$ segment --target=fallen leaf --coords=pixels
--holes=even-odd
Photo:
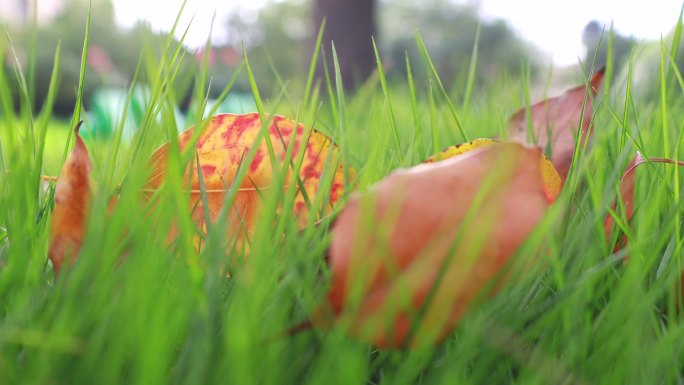
[[[444,338],[473,303],[490,285],[497,286],[509,259],[536,226],[555,197],[544,191],[556,191],[546,186],[543,156],[538,148],[529,148],[516,143],[498,143],[494,142],[445,160],[394,172],[362,194],[355,194],[339,215],[332,229],[332,238],[328,255],[333,279],[325,304],[315,311],[311,318],[313,323],[325,327],[335,324],[347,329],[351,335],[380,347],[425,346]]]
[[[634,209],[634,191],[636,180],[636,170],[637,166],[643,163],[644,159],[638,151],[636,155],[629,164],[620,181],[618,198],[625,210],[625,218],[629,221],[633,215]],[[609,213],[604,220],[604,227],[607,239],[610,239],[614,222],[613,215]],[[627,246],[627,239],[623,235],[617,242],[614,248],[614,253]],[[613,213],[616,213],[617,201],[613,203],[612,208]]]
[[[480,138],[468,142],[448,147],[440,152],[428,158],[424,163],[431,163],[449,159],[475,149],[491,145],[499,142],[498,140],[486,138]]]
[[[56,184],[54,199],[55,204],[52,216],[50,232],[50,244],[48,254],[49,258],[52,262],[55,274],[58,274],[63,263],[72,263],[78,254],[84,239],[84,233],[92,195],[90,174],[91,170],[91,161],[86,147],[79,133],[81,122],[75,128],[75,146],[63,166]]]
[[[582,119],[579,145],[583,147],[589,138],[592,113],[592,105],[591,98],[587,97],[586,106],[583,111],[584,100],[587,93],[585,84],[565,91],[562,95],[541,101],[531,106],[529,120],[526,108],[521,109],[511,117],[508,126],[508,140],[534,145],[539,145],[550,154],[551,161],[560,175],[562,180],[565,180],[571,165],[575,147],[575,140],[577,136],[577,130],[580,126],[580,119]],[[592,96],[596,96],[599,87],[604,75],[604,67],[594,74],[589,83]],[[528,130],[528,120],[531,122],[531,130]]]
[[[308,131],[302,125],[282,116],[274,115],[265,117],[272,120],[267,130],[272,146],[276,167],[281,170],[285,162],[296,164],[301,155],[302,163],[296,178],[290,166],[284,184],[276,187],[283,189],[293,183],[297,184],[293,210],[300,228],[307,224],[310,211],[328,213],[344,192],[344,177],[342,165],[338,165],[338,150],[329,137],[315,130]],[[185,171],[184,180],[190,192],[190,208],[193,218],[201,229],[205,229],[205,204],[201,195],[199,173],[204,181],[207,208],[214,222],[224,204],[225,194],[233,183],[241,163],[257,140],[262,129],[262,123],[258,113],[240,115],[222,114],[212,117],[207,127],[199,136],[196,146],[196,161]],[[266,141],[262,140],[248,169],[246,177],[239,183],[239,189],[228,216],[229,230],[236,239],[243,239],[241,234],[252,235],[262,202],[261,194],[273,187],[273,164]],[[169,145],[164,145],[152,155],[153,173],[147,184],[148,190],[157,190],[165,179]],[[310,207],[319,191],[324,173],[334,174],[329,190],[328,198],[323,207]],[[195,128],[190,128],[178,136],[180,151],[186,150],[193,136]],[[291,155],[287,158],[290,141],[293,140]]]
[[[496,139],[484,138],[479,138],[472,141],[448,147],[440,152],[428,158],[424,163],[431,163],[448,159],[476,149],[495,144],[502,143]],[[540,166],[542,174],[544,193],[551,204],[556,198],[560,192],[562,186],[562,182],[557,171],[554,166],[547,157],[542,155],[540,158]]]
[[[634,191],[636,183],[636,171],[639,165],[646,163],[663,163],[684,166],[684,162],[663,158],[650,158],[646,159],[638,152],[629,164],[620,180],[618,200],[612,204],[612,211],[617,216],[617,209],[618,201],[624,208],[624,217],[628,227],[634,212]],[[611,236],[613,229],[614,219],[613,214],[609,213],[604,220],[604,228],[607,239],[611,240]],[[626,235],[622,234],[618,239],[614,248],[615,253],[627,246],[628,242]]]
[[[616,201],[612,206],[612,212],[607,215],[604,221],[604,229],[607,239],[610,240],[613,231],[614,221],[613,215],[618,215],[616,210],[619,202],[624,209],[625,226],[629,227],[635,210],[634,193],[636,182],[636,170],[641,164],[648,163],[663,163],[684,166],[684,162],[665,158],[650,158],[646,159],[638,152],[627,167],[620,181],[619,190],[619,194]],[[619,235],[613,250],[616,253],[627,247],[628,243],[627,235],[623,233]],[[675,284],[675,292],[680,292],[681,298],[684,298],[684,271],[680,273],[680,281]],[[621,259],[626,262],[629,260],[629,255],[627,254]],[[679,299],[676,305],[677,311],[680,311],[679,304]]]

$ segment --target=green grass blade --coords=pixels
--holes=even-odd
[[[449,108],[449,110],[456,124],[458,131],[460,134],[463,142],[469,141],[468,137],[462,126],[461,122],[454,106],[450,99],[448,94],[444,86],[430,57],[426,46],[421,35],[416,33],[416,39],[418,47],[420,50],[424,60],[427,63],[443,97]]]
[[[469,66],[468,73],[468,77],[465,90],[462,109],[466,114],[469,110],[470,106],[470,102],[475,82],[478,59],[479,44],[480,38],[481,25],[478,24],[474,42],[471,55],[471,60]]]
[[[304,106],[308,106],[311,101],[310,99],[318,61],[319,56],[321,51],[322,41],[326,25],[326,20],[324,19],[321,23],[315,42],[313,51],[309,66],[305,88],[305,93],[302,102]]]
[[[387,104],[389,124],[392,131],[397,153],[399,157],[401,164],[405,163],[403,152],[392,105],[392,100],[381,59],[374,38],[372,42],[375,55],[378,72],[383,93]]]

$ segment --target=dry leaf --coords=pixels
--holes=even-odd
[[[50,243],[48,255],[53,264],[55,274],[58,274],[63,262],[71,263],[76,257],[80,250],[84,237],[87,216],[88,216],[92,192],[90,179],[91,165],[90,157],[83,141],[79,134],[80,122],[75,128],[75,146],[63,166],[59,176],[54,197],[55,205],[52,216],[50,232]]]
[[[636,170],[639,165],[650,162],[653,163],[664,163],[684,166],[684,162],[663,158],[652,158],[646,159],[638,152],[629,164],[620,181],[619,192],[618,198],[621,204],[624,208],[625,218],[627,222],[626,225],[629,226],[629,222],[634,212],[634,192],[636,181]],[[610,214],[605,217],[604,228],[607,239],[610,239],[614,223],[613,215]],[[624,235],[618,239],[613,251],[616,252],[626,247],[628,243],[627,239]],[[617,213],[617,201],[612,206],[613,212]]]
[[[301,155],[303,160],[298,174],[299,182],[289,166],[285,185],[276,186],[281,189],[293,183],[298,184],[293,209],[300,227],[308,223],[309,212],[327,213],[343,194],[344,186],[343,168],[338,163],[338,150],[329,137],[315,130],[308,131],[302,125],[282,116],[266,116],[271,122],[267,130],[272,146],[277,168],[282,169],[285,163],[291,161],[296,165]],[[197,161],[185,172],[184,180],[191,193],[190,207],[193,218],[203,230],[205,223],[204,205],[201,196],[198,162],[205,185],[206,199],[211,220],[215,220],[224,203],[224,196],[236,177],[239,166],[257,140],[262,127],[258,112],[243,115],[223,114],[212,117],[206,129],[200,134],[196,146]],[[261,140],[256,155],[250,165],[246,176],[242,181],[228,217],[230,234],[241,240],[241,234],[252,235],[262,199],[260,194],[273,187],[273,163],[265,140]],[[168,144],[157,150],[152,157],[153,173],[147,185],[151,191],[158,188],[165,179]],[[321,186],[321,178],[325,171],[334,175],[328,199],[324,207],[309,207],[306,196],[312,204]],[[194,128],[189,128],[178,137],[181,152],[187,147],[193,136]],[[294,140],[290,158],[286,159],[290,140]],[[300,190],[303,185],[305,193]]]
[[[489,286],[497,284],[495,277],[501,275],[508,260],[535,227],[556,195],[546,193],[558,190],[544,185],[550,181],[560,181],[555,171],[549,162],[540,162],[540,150],[513,143],[491,143],[446,160],[396,171],[363,194],[356,194],[342,211],[334,224],[329,252],[332,281],[326,304],[312,315],[313,322],[324,327],[334,323],[346,328],[352,335],[381,347],[393,347],[427,345],[441,339],[452,329],[468,308]]]
[[[562,182],[556,169],[546,156],[540,156],[540,167],[542,172],[543,186],[544,192],[549,202],[554,202],[560,191],[562,186]],[[424,163],[431,163],[448,159],[476,149],[494,144],[502,143],[495,139],[485,138],[479,138],[468,142],[448,147],[439,153],[428,158]]]
[[[620,181],[618,200],[619,198],[625,210],[625,216],[628,222],[629,221],[634,211],[634,194],[636,171],[637,166],[644,162],[644,158],[637,151],[637,155],[632,160],[628,166]],[[609,239],[612,232],[613,224],[614,220],[612,215],[608,214],[604,222],[604,226],[607,239]],[[627,241],[626,237],[621,237],[617,242],[614,248],[614,253],[627,246]],[[616,212],[617,206],[617,201],[612,206],[613,212]]]
[[[650,162],[653,163],[664,163],[684,166],[684,162],[665,158],[652,158],[646,159],[638,152],[628,166],[620,181],[618,200],[612,206],[612,212],[617,214],[616,208],[619,201],[624,209],[624,217],[626,221],[625,225],[629,227],[635,209],[634,198],[634,191],[636,183],[636,170],[639,165]],[[607,240],[610,240],[613,229],[613,214],[609,213],[606,217],[604,223],[604,228]],[[628,240],[626,234],[621,234],[618,239],[612,252],[616,253],[628,246]],[[681,296],[684,297],[684,287],[681,283],[684,282],[684,270],[680,276],[680,283],[674,287],[676,291],[681,291]],[[630,255],[625,255],[622,261],[628,261]],[[681,310],[678,304],[677,305],[677,310]]]
[[[580,121],[582,118],[580,141],[579,145],[583,146],[589,139],[592,114],[592,107],[591,98],[586,98],[586,107],[583,115],[583,106],[586,93],[586,85],[582,85],[571,89],[559,96],[541,101],[530,107],[530,119],[532,129],[528,131],[528,119],[527,110],[524,108],[515,113],[510,119],[508,127],[508,140],[540,146],[546,151],[550,151],[551,161],[556,168],[562,179],[565,180],[571,165],[575,147],[575,141]],[[604,74],[604,68],[595,73],[590,81],[591,94],[596,95]]]
[[[440,152],[428,158],[424,163],[431,163],[449,159],[475,149],[495,144],[500,142],[494,139],[486,138],[480,138],[468,142],[448,147]]]
[[[344,185],[343,168],[336,164],[339,158],[337,148],[328,137],[314,130],[308,131],[300,124],[281,116],[274,116],[267,132],[272,143],[276,167],[282,170],[288,161],[286,183],[277,187],[283,189],[296,182],[296,192],[293,210],[300,226],[306,225],[310,211],[315,212],[318,218],[321,213],[328,213],[343,193]],[[199,228],[205,229],[204,205],[201,197],[198,165],[204,180],[206,196],[211,220],[215,220],[224,202],[224,195],[233,182],[241,162],[257,139],[262,128],[258,113],[240,115],[223,114],[212,117],[205,131],[199,136],[196,147],[197,161],[186,171],[184,178],[191,195],[190,211]],[[62,169],[57,184],[51,231],[49,255],[57,273],[64,261],[73,262],[81,246],[91,197],[90,182],[91,165],[87,150],[76,127],[76,146]],[[249,236],[252,232],[261,202],[260,194],[272,187],[273,169],[266,142],[262,140],[245,177],[241,184],[228,218],[232,234],[241,239],[243,228]],[[165,177],[168,145],[164,145],[152,156],[153,174],[147,184],[147,193],[159,188]],[[327,200],[317,207],[313,206],[325,172],[333,175]],[[185,149],[191,141],[195,129],[191,128],[181,134],[178,139],[181,151]],[[301,159],[301,166],[296,178],[291,165],[300,165]],[[286,159],[291,140],[293,141],[289,159]],[[117,202],[115,196],[109,207]]]

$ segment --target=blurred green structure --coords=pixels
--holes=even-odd
[[[120,121],[124,115],[128,94],[127,90],[120,88],[101,88],[94,91],[82,134],[87,138],[109,139],[120,129],[124,130],[121,137],[125,140],[131,140],[141,125],[150,100],[149,89],[142,87],[136,87],[131,95],[124,121]],[[251,94],[231,93],[217,107],[217,113],[231,113],[238,114],[256,111],[256,105]],[[174,111],[178,130],[182,131],[188,128],[194,121],[192,114],[197,108],[189,108],[186,114],[178,106],[174,106]],[[219,101],[215,99],[210,99],[204,111],[204,119],[209,113]]]

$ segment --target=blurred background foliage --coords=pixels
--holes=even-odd
[[[33,92],[34,112],[41,107],[47,94],[58,44],[61,50],[59,70],[59,85],[53,113],[58,116],[70,116],[73,112],[76,98],[85,30],[85,21],[88,15],[88,0],[67,0],[58,14],[48,22],[36,23],[32,20],[25,23],[8,24],[9,33],[18,59],[28,79],[35,79],[29,89]],[[153,31],[145,24],[139,24],[131,29],[122,29],[116,24],[113,5],[110,1],[94,1],[91,16],[90,43],[88,54],[88,68],[84,85],[84,100],[87,107],[92,99],[96,90],[107,88],[127,88],[131,84],[143,52],[161,52],[168,39],[167,35]],[[191,71],[182,71],[176,83],[179,104],[183,104],[183,99],[193,80]],[[5,42],[5,69],[8,80],[15,81],[13,53]],[[148,74],[142,69],[138,74],[137,81],[144,84]],[[18,99],[17,86],[13,95]],[[189,61],[185,64],[189,67],[193,64]]]
[[[381,35],[385,52],[391,65],[398,67],[397,75],[405,77],[406,69],[404,57],[407,52],[415,73],[421,74],[422,61],[415,42],[415,34],[419,31],[429,51],[431,59],[436,66],[440,75],[448,84],[465,81],[462,77],[466,75],[473,56],[475,42],[478,41],[477,58],[476,85],[487,86],[504,74],[518,76],[524,67],[529,65],[535,74],[541,63],[541,59],[534,47],[521,39],[504,20],[481,20],[476,3],[461,5],[445,0],[399,0],[388,3],[380,17]],[[479,26],[479,38],[475,40]]]
[[[335,41],[341,71],[347,90],[352,91],[377,70],[370,35],[375,38],[389,80],[406,80],[406,55],[410,60],[413,74],[419,87],[425,87],[430,77],[426,63],[415,43],[416,34],[420,33],[429,51],[430,57],[444,83],[456,99],[465,86],[477,41],[477,56],[474,80],[475,89],[484,89],[504,77],[524,78],[533,84],[548,81],[547,70],[551,65],[531,44],[523,40],[505,21],[480,17],[477,1],[456,3],[448,0],[272,0],[258,10],[238,7],[226,18],[214,22],[226,26],[227,35],[214,37],[219,44],[210,45],[208,53],[204,47],[184,48],[184,67],[173,86],[173,97],[181,111],[187,111],[193,91],[201,91],[215,100],[243,63],[243,47],[249,58],[251,67],[263,93],[271,96],[281,91],[287,81],[287,93],[302,94],[319,24],[328,18],[321,54],[327,57],[328,70],[332,71],[330,39]],[[54,112],[55,116],[68,116],[73,112],[88,8],[88,0],[59,0],[64,4],[53,18],[36,23],[29,14],[24,20],[5,20],[19,61],[30,82],[35,109],[40,108],[47,92],[57,45],[61,44],[60,84]],[[161,52],[169,37],[140,22],[128,30],[117,26],[112,0],[93,0],[85,100],[87,110],[99,91],[126,90],[130,85],[142,56]],[[569,69],[557,69],[553,79],[568,78],[567,73],[580,74],[589,72],[594,52],[597,52],[597,65],[605,64],[608,56],[608,46],[611,41],[616,75],[629,58],[634,38],[614,34],[611,38],[602,23],[590,22],[581,37],[588,55],[580,59],[585,64]],[[6,39],[1,39],[0,50],[4,55],[5,76],[13,80],[14,60]],[[193,90],[194,76],[206,57],[209,79],[205,90]],[[247,76],[239,76],[232,88],[232,97],[239,95],[235,106],[246,104],[239,97],[250,93]],[[143,68],[138,74],[137,83],[144,86],[149,75]],[[31,5],[30,0],[11,0]],[[243,107],[232,108],[238,113]]]
[[[370,3],[376,8],[374,18],[375,36],[388,77],[406,77],[405,53],[409,56],[418,85],[427,74],[415,43],[415,31],[420,31],[430,52],[431,58],[446,85],[450,86],[466,81],[462,77],[470,62],[478,26],[480,30],[476,84],[484,86],[503,74],[520,75],[527,66],[535,70],[539,68],[539,59],[533,47],[520,39],[503,20],[480,20],[476,4],[462,5],[443,0],[390,0]],[[254,73],[265,95],[282,89],[282,82],[287,79],[289,92],[302,92],[317,30],[312,0],[292,0],[288,1],[272,1],[258,11],[237,8],[227,19],[214,21],[226,24],[229,34],[219,40],[221,44],[211,46],[208,53],[202,48],[188,48],[184,65],[190,70],[182,71],[174,87],[176,102],[186,108],[195,71],[190,69],[201,64],[207,53],[210,82],[205,90],[211,98],[216,98],[243,61],[243,44]],[[35,24],[29,16],[25,22],[8,22],[9,33],[19,60],[25,73],[34,71],[33,96],[36,108],[40,108],[49,83],[57,44],[61,44],[60,86],[54,113],[60,117],[72,114],[75,101],[88,5],[87,0],[66,0],[60,12],[50,20]],[[131,29],[122,29],[116,24],[113,4],[107,0],[97,0],[93,2],[87,77],[84,99],[88,108],[96,90],[104,88],[125,88],[130,85],[141,57],[146,50],[160,51],[168,36],[152,30],[146,23],[140,23]],[[2,42],[6,75],[13,79],[14,61],[6,42]],[[247,77],[238,77],[233,89],[235,93],[250,92]],[[375,62],[370,39],[362,42],[373,66]],[[145,84],[147,74],[142,70],[138,74],[138,84]],[[343,67],[345,56],[338,44],[338,55]],[[323,49],[328,55],[331,50],[324,38]],[[369,74],[363,74],[349,89],[353,88]],[[35,52],[35,63],[28,63],[31,51]],[[315,0],[322,3],[334,3],[340,0]]]

